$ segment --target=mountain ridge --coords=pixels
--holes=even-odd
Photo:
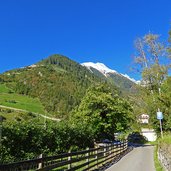
[[[104,74],[95,68],[91,68],[91,71],[87,68],[65,56],[56,54],[57,55],[52,55],[45,59],[29,66],[21,68],[8,71],[0,75],[0,82],[4,83],[11,89],[15,92],[20,94],[38,98],[47,112],[54,115],[59,118],[68,116],[68,115],[73,109],[79,105],[86,92],[88,88],[101,84],[108,84],[113,90],[117,90],[121,95],[121,92],[132,93],[136,84],[127,78],[121,75],[110,69],[103,64],[99,62],[100,68],[104,68]],[[104,75],[105,73],[107,77]]]
[[[133,82],[137,84],[138,84],[139,81],[136,81],[133,77],[132,79],[129,75],[120,73],[121,72],[117,72],[116,70],[111,69],[104,64],[99,62],[95,63],[91,62],[83,62],[85,63],[81,63],[81,65],[87,67],[92,73],[91,67],[98,70],[100,72],[107,77],[108,75],[106,74],[112,73],[119,74],[127,78]]]

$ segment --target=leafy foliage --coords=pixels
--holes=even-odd
[[[93,74],[84,67],[64,56],[58,55],[54,55],[36,64],[20,69],[9,71],[0,76],[0,79],[3,84],[0,88],[3,91],[0,95],[8,100],[5,102],[13,106],[17,105],[20,109],[19,103],[21,98],[23,103],[33,101],[32,109],[39,101],[39,107],[43,105],[46,111],[64,119],[60,122],[47,122],[46,125],[42,125],[43,121],[29,113],[21,118],[17,115],[18,119],[17,121],[7,122],[3,122],[2,133],[2,144],[0,150],[0,156],[1,162],[10,162],[18,160],[26,159],[38,156],[43,153],[45,155],[50,155],[63,152],[67,152],[69,150],[84,149],[87,147],[93,147],[94,140],[100,140],[104,138],[113,139],[114,132],[124,131],[130,128],[133,121],[132,108],[127,99],[120,97],[120,93],[113,83]],[[3,116],[7,114],[1,110]],[[9,90],[13,92],[6,92]],[[39,100],[41,101],[42,105],[40,104]],[[71,115],[67,115],[71,112]],[[71,119],[68,121],[68,117]]]
[[[143,110],[150,115],[150,120],[151,124],[156,130],[158,133],[160,130],[159,125],[159,121],[157,120],[156,115],[157,111],[162,111],[164,115],[164,119],[162,120],[163,124],[163,128],[166,132],[170,130],[171,118],[169,112],[170,114],[170,82],[171,84],[169,76],[168,78],[168,73],[170,65],[169,60],[168,48],[165,44],[161,42],[158,35],[153,34],[149,33],[142,38],[138,38],[135,43],[136,47],[136,53],[135,57],[136,69],[140,71],[142,78],[142,83],[143,87],[140,96],[142,97],[143,101],[142,105],[140,105],[141,109]]]
[[[87,147],[93,147],[93,136],[92,131],[83,125],[77,124],[79,125],[72,126],[66,122],[61,122],[57,124],[57,123],[48,122],[46,128],[38,123],[36,125],[34,120],[30,120],[32,121],[27,121],[7,123],[3,123],[2,129],[3,133],[0,151],[0,159],[1,163],[16,161],[38,157],[40,154],[47,155],[53,155],[59,153],[66,152],[69,150],[84,149]]]
[[[21,94],[28,95],[34,97],[38,97],[45,108],[47,112],[55,114],[59,117],[63,117],[68,115],[68,114],[75,106],[79,105],[80,102],[85,93],[87,88],[91,85],[101,81],[102,80],[91,73],[85,68],[77,63],[71,60],[66,57],[59,55],[53,55],[37,64],[33,66],[25,67],[27,68],[10,71],[1,75],[2,79],[6,82],[6,85]]]
[[[95,133],[96,137],[96,140],[98,140],[106,138],[113,139],[113,136],[115,132],[123,131],[129,128],[130,124],[133,120],[132,113],[132,109],[130,104],[126,101],[118,96],[117,92],[114,89],[113,91],[106,85],[101,85],[92,88],[88,90],[80,105],[76,111],[75,110],[74,119],[76,123],[80,122],[84,124],[91,125],[92,128]]]
[[[164,45],[165,44],[161,42],[159,38],[159,35],[148,33],[150,34],[148,34],[141,38],[136,39],[135,44],[136,49],[136,53],[134,58],[136,66],[136,70],[140,72],[142,77],[143,82],[152,92],[157,91],[159,91],[161,84],[167,76],[168,72],[169,65],[166,64],[166,62],[168,58],[167,49],[168,47]]]
[[[164,118],[162,121],[163,123],[163,127],[164,131],[171,131],[171,126],[170,128],[171,122],[171,114],[170,116],[171,110],[171,81],[171,77],[168,77],[164,82],[161,87],[161,91],[160,95],[157,94],[153,95],[153,98],[150,98],[149,101],[150,106],[150,110],[149,110],[151,115],[152,121],[155,128],[160,133],[159,122],[156,118],[156,113],[158,109],[158,108],[163,112]]]

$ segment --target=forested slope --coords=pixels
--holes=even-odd
[[[59,117],[66,116],[73,108],[79,104],[82,98],[85,94],[88,87],[95,84],[98,84],[104,81],[93,74],[85,68],[79,64],[75,62],[64,56],[58,55],[53,55],[46,59],[41,61],[34,65],[19,69],[13,70],[6,72],[0,76],[1,82],[5,82],[5,84],[16,92],[20,94],[28,95],[32,97],[38,97],[43,105],[46,111],[55,115]]]

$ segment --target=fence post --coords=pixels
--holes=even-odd
[[[104,145],[104,156],[106,156],[106,149],[107,149],[106,145]]]
[[[87,156],[86,162],[88,162],[87,168],[89,168],[89,152],[86,153],[86,158]],[[89,148],[86,148],[86,150],[89,150]]]
[[[43,165],[42,161],[41,163],[38,164],[38,169],[42,169]],[[44,154],[40,154],[39,157],[40,158],[42,159],[43,155]]]
[[[71,169],[72,167],[71,163],[69,164],[68,165],[68,169]],[[71,155],[68,156],[68,161],[71,161],[72,157],[71,159]],[[68,152],[70,155],[71,151],[71,150],[69,150]]]
[[[122,148],[121,152],[122,154],[124,150],[124,146],[125,142],[123,141],[122,146],[121,150]]]
[[[112,149],[112,145],[110,143],[109,149],[109,153],[111,156]]]
[[[98,157],[98,150],[95,150],[95,155],[96,153],[95,159],[99,158]]]
[[[96,163],[97,169],[98,167],[98,150],[99,149],[95,150],[95,155],[96,153],[95,159],[97,159]],[[97,146],[96,148],[98,148]]]
[[[127,139],[125,140],[126,146],[125,152],[128,148],[128,140]]]
[[[121,155],[122,147],[122,143],[124,142],[121,142],[119,146],[119,157]]]
[[[113,143],[112,148],[112,154],[114,158],[115,156],[115,145]]]
[[[123,152],[125,152],[126,142],[124,139],[123,143],[124,141],[123,148]]]
[[[122,146],[121,150],[122,148],[121,153],[123,153],[124,149],[125,142],[123,141]]]

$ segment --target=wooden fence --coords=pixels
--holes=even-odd
[[[83,170],[93,170],[97,169],[103,165],[112,161],[114,161],[121,157],[128,149],[128,144],[127,140],[124,141],[118,144],[101,144],[101,146],[97,148],[89,149],[83,151],[73,152],[61,154],[54,156],[44,157],[36,159],[7,164],[0,165],[0,171],[25,171],[29,170],[46,171],[52,170],[52,169],[56,171],[61,171],[68,170],[66,171]]]

